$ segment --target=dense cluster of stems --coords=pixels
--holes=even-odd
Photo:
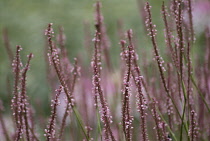
[[[46,40],[45,57],[48,83],[52,91],[48,92],[51,100],[51,112],[47,118],[39,114],[34,114],[34,109],[38,108],[43,109],[42,105],[36,104],[29,104],[30,98],[27,94],[27,78],[32,76],[28,74],[33,56],[31,52],[27,57],[26,63],[22,63],[21,56],[21,46],[16,46],[15,52],[13,52],[6,28],[3,33],[5,47],[12,66],[13,74],[13,90],[11,98],[12,120],[13,132],[5,121],[10,120],[5,118],[4,103],[0,100],[0,125],[3,135],[2,137],[7,141],[39,141],[44,139],[48,141],[77,140],[92,141],[92,140],[119,141],[123,140],[128,141],[138,140],[143,141],[155,140],[160,141],[182,141],[186,140],[191,141],[202,140],[206,141],[210,139],[210,121],[209,123],[210,114],[210,29],[206,26],[205,37],[205,54],[201,56],[193,56],[192,52],[195,45],[195,32],[193,24],[193,2],[190,0],[172,0],[169,2],[163,2],[160,9],[162,16],[164,28],[164,41],[166,48],[165,54],[162,53],[158,40],[159,28],[154,24],[152,8],[149,2],[145,2],[145,7],[139,6],[142,18],[145,22],[144,30],[148,32],[148,39],[153,50],[148,52],[142,43],[138,46],[137,34],[130,29],[123,34],[123,22],[118,19],[118,34],[120,41],[121,53],[117,54],[121,60],[119,66],[114,66],[112,55],[111,44],[105,23],[101,8],[101,2],[97,1],[95,5],[95,33],[91,43],[91,29],[85,21],[85,46],[87,50],[88,57],[78,55],[72,64],[68,51],[73,51],[68,49],[63,27],[58,28],[59,32],[54,40],[53,23],[49,23],[45,32]],[[149,55],[153,55],[154,59],[149,59]],[[88,60],[90,65],[84,64]],[[188,14],[188,18],[183,17]],[[139,0],[139,4],[143,4]],[[40,119],[38,123],[36,119]]]

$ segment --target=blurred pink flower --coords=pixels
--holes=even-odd
[[[210,1],[202,0],[200,1],[196,1],[193,5],[192,7],[193,11],[192,10],[193,17],[193,21],[196,34],[202,33],[207,27],[210,28]]]

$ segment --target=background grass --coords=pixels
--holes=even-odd
[[[28,74],[27,87],[29,88],[27,92],[32,102],[39,101],[43,103],[49,102],[48,93],[49,95],[49,90],[46,79],[44,51],[45,43],[44,31],[48,23],[54,23],[54,29],[56,34],[58,30],[58,26],[63,26],[67,38],[66,45],[68,49],[70,58],[71,60],[77,56],[85,53],[84,46],[84,22],[89,22],[91,26],[91,39],[94,35],[94,6],[95,0],[51,0],[20,0],[16,1],[10,0],[0,0],[0,35],[2,35],[2,30],[6,28],[10,39],[11,46],[14,52],[16,45],[21,45],[25,51],[21,51],[23,62],[26,58],[26,55],[32,52],[35,56],[32,61],[31,68]],[[140,17],[137,0],[102,0],[102,10],[104,17],[108,35],[111,42],[111,47],[110,52],[113,64],[117,64],[119,59],[120,48],[118,44],[119,40],[117,37],[117,21],[122,19],[124,31],[131,28],[133,29],[135,37],[139,45],[137,49],[140,55],[144,53],[140,51],[147,51],[152,53],[152,48],[151,43],[146,35],[142,19]],[[6,79],[7,80],[8,75],[11,83],[12,81],[10,63],[6,53],[2,39],[1,38],[0,43],[0,97],[4,102],[7,108],[11,108],[8,105],[9,103]],[[161,1],[150,0],[152,7],[153,21],[157,25],[158,33],[158,43],[160,48],[165,47],[165,43],[163,41],[163,24],[160,12],[161,5]],[[46,106],[46,111],[48,111],[49,106]],[[198,38],[199,43],[203,41]],[[114,65],[117,69],[118,65]],[[89,64],[90,60],[87,61]]]

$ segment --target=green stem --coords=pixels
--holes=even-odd
[[[182,137],[183,127],[183,123],[185,126],[186,132],[188,135],[188,128],[186,124],[185,122],[184,124],[184,120],[186,107],[187,98],[186,94],[186,90],[183,80],[182,81],[182,88],[184,96],[184,107],[181,120],[181,124],[180,137],[180,141],[182,141]]]
[[[102,141],[102,134],[101,125],[100,118],[99,111],[98,107],[96,107],[97,117],[97,131],[99,132],[101,140]],[[98,135],[97,133],[97,138],[95,139],[98,139]]]
[[[206,107],[209,113],[210,113],[210,109],[206,101],[205,100],[204,96],[199,88],[196,83],[194,78],[192,74],[191,73],[190,77],[193,84],[197,90]],[[187,61],[186,56],[184,54],[184,59],[186,63]]]
[[[172,130],[171,130],[169,126],[166,126],[168,130],[172,136],[172,139],[173,137],[174,141],[177,141],[177,139],[175,135]],[[157,110],[157,111],[162,120],[166,123],[168,123],[166,121],[158,109]]]
[[[82,129],[83,132],[87,140],[88,141],[89,141],[89,138],[87,134],[86,135],[86,130],[85,129],[82,121],[80,117],[81,117],[78,112],[76,108],[77,107],[72,107],[74,113],[79,124]]]
[[[197,90],[199,94],[205,105],[209,113],[210,113],[210,109],[204,97],[204,96],[201,91],[198,87],[195,81],[193,76],[191,74],[191,79],[193,84]]]

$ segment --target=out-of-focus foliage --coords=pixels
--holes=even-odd
[[[66,45],[69,51],[69,55],[71,58],[75,57],[84,52],[84,22],[89,22],[92,34],[90,38],[93,38],[94,28],[94,5],[95,1],[91,0],[92,1],[58,0],[20,0],[16,1],[8,0],[0,0],[0,32],[2,36],[2,30],[7,28],[12,49],[15,51],[15,46],[20,44],[23,48],[22,56],[25,56],[31,52],[35,55],[32,61],[31,69],[29,72],[28,82],[27,83],[30,88],[28,92],[31,97],[45,99],[48,92],[48,89],[46,84],[44,52],[45,42],[44,31],[48,23],[54,23],[55,34],[56,33],[59,25],[63,26],[67,38]],[[118,45],[119,39],[117,38],[117,20],[123,20],[124,30],[132,28],[136,34],[138,40],[142,42],[142,47],[145,47],[145,36],[139,11],[137,0],[107,0],[102,2],[103,5],[102,10],[103,12],[108,34],[111,41],[111,53],[116,57],[112,59],[115,60],[119,53],[120,49]],[[0,82],[1,82],[0,97],[4,99],[7,97],[6,82],[7,76],[11,74],[10,63],[5,51],[2,37],[0,42],[0,73],[1,77]],[[158,8],[157,12],[153,12],[159,15],[160,13]]]
[[[15,53],[16,45],[21,45],[23,49],[21,52],[21,59],[25,65],[27,59],[26,55],[33,52],[34,56],[32,60],[30,70],[27,74],[27,95],[30,102],[35,110],[34,116],[39,117],[35,122],[40,122],[41,126],[45,124],[45,118],[41,119],[43,117],[50,114],[50,99],[55,95],[54,91],[55,87],[50,88],[47,80],[47,76],[51,76],[54,80],[54,75],[47,75],[51,71],[47,72],[47,59],[46,54],[47,43],[45,33],[48,23],[53,23],[53,28],[55,32],[55,37],[52,41],[56,41],[56,37],[59,32],[59,26],[64,27],[64,33],[66,36],[66,47],[68,51],[68,56],[72,62],[74,57],[78,57],[78,66],[82,66],[81,75],[82,80],[75,89],[76,100],[78,105],[84,103],[83,94],[92,96],[91,77],[92,72],[91,67],[91,53],[87,51],[94,48],[93,42],[90,41],[94,38],[95,29],[94,24],[95,7],[94,6],[95,0],[16,0],[0,0],[0,35],[2,38],[4,29],[8,31],[9,42],[11,46],[13,53]],[[105,70],[108,81],[104,81],[105,93],[117,95],[107,95],[108,103],[112,103],[111,108],[115,109],[120,103],[122,94],[118,89],[121,78],[124,71],[120,64],[120,49],[119,41],[124,37],[119,37],[119,23],[120,21],[124,33],[129,29],[133,29],[134,35],[132,39],[139,56],[139,66],[143,68],[142,76],[146,76],[146,80],[151,88],[152,92],[156,90],[154,93],[160,100],[161,105],[165,106],[165,100],[162,96],[162,89],[153,89],[161,86],[161,81],[158,81],[160,77],[158,71],[154,67],[155,58],[159,58],[159,55],[153,56],[153,46],[146,30],[145,25],[145,16],[144,5],[145,1],[141,0],[101,0],[102,4],[102,11],[105,25],[110,43],[109,53],[111,62],[113,67]],[[204,52],[206,41],[204,33],[205,27],[208,23],[208,8],[207,4],[195,4],[193,8],[198,10],[193,11],[193,20],[195,24],[195,32],[198,33],[197,39],[190,49],[192,54],[192,67],[202,66],[205,62]],[[14,77],[12,71],[12,67],[4,46],[4,41],[1,37],[0,42],[0,100],[2,100],[7,113],[12,110],[10,108]],[[148,0],[152,6],[152,23],[156,25],[157,33],[157,39],[158,49],[166,64],[171,61],[170,54],[167,50],[166,43],[164,36],[164,25],[161,13],[161,5],[162,1]],[[176,26],[175,19],[171,20],[169,17],[170,29],[176,36]],[[186,35],[187,17],[184,13],[183,24],[183,34]],[[75,134],[78,138],[74,140],[81,140],[80,132],[82,133],[79,128],[74,128],[73,135],[75,131],[79,134]],[[176,47],[179,38],[171,36],[174,41],[172,46]],[[91,42],[87,50],[85,42],[87,39]],[[85,27],[89,27],[88,37],[86,37]],[[55,80],[53,86],[57,87],[60,82]],[[134,119],[135,125],[139,125],[139,119]],[[184,68],[186,73],[188,64],[185,62]],[[187,41],[184,37],[185,43],[184,48],[187,49]],[[201,69],[196,69],[195,74],[201,72]],[[152,125],[147,128],[152,131],[149,135],[153,132]],[[136,139],[140,135],[135,131],[134,130]],[[186,12],[186,8],[183,2],[183,12]],[[167,80],[168,82],[170,77],[168,72],[162,72],[169,76]],[[180,81],[178,80],[176,84],[178,89]],[[170,7],[169,2],[165,0],[167,6]],[[102,63],[106,60],[102,55]],[[72,119],[74,125],[79,126]],[[203,9],[205,10],[201,18]],[[87,87],[83,87],[83,82]],[[150,30],[149,35],[153,32]],[[118,102],[116,98],[120,98]],[[137,113],[134,109],[133,113]]]
[[[44,48],[46,45],[44,31],[48,23],[54,23],[55,36],[58,32],[58,26],[63,26],[66,37],[66,47],[68,48],[70,59],[78,56],[79,55],[84,54],[84,22],[89,22],[91,33],[90,38],[93,38],[94,34],[94,6],[95,0],[84,1],[74,0],[20,0],[16,1],[10,0],[0,0],[0,35],[2,36],[2,30],[7,28],[12,50],[15,51],[15,45],[20,45],[23,47],[22,56],[23,62],[28,54],[32,52],[35,56],[32,61],[31,69],[28,74],[29,76],[27,82],[28,88],[28,93],[32,99],[42,99],[46,101],[49,91],[46,81],[46,76],[44,52]],[[116,64],[119,59],[120,48],[118,44],[120,39],[116,37],[118,28],[117,21],[121,20],[123,24],[123,30],[125,31],[130,28],[134,30],[135,40],[140,44],[137,48],[140,55],[142,54],[141,49],[146,50],[151,52],[152,48],[145,31],[144,26],[144,22],[141,17],[142,11],[138,9],[144,6],[139,4],[138,0],[104,0],[102,3],[102,11],[103,13],[108,35],[111,42],[110,55],[111,53],[112,63]],[[7,77],[11,75],[11,70],[10,63],[5,50],[2,38],[1,37],[0,44],[1,48],[0,49],[0,97],[7,101],[8,94],[6,81]],[[158,32],[158,41],[160,48],[164,46],[163,37],[164,37],[163,30],[163,24],[160,13],[161,1],[156,1],[150,0],[151,5],[153,5],[152,12],[154,22],[157,26]],[[10,85],[12,85],[12,79],[10,78]],[[139,0],[142,5],[144,1]]]

